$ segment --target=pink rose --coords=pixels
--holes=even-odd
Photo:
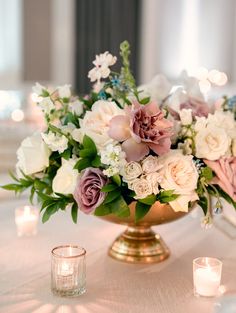
[[[147,105],[134,104],[131,109],[126,107],[126,115],[122,116],[120,115],[113,117],[110,122],[109,136],[114,139],[122,142],[122,149],[125,151],[128,162],[141,160],[144,156],[148,154],[150,149],[159,155],[166,153],[170,150],[171,142],[170,138],[173,132],[173,123],[164,118],[163,113],[155,102],[152,102]]]
[[[216,161],[203,160],[215,173],[216,175],[217,176],[213,178],[212,183],[217,184],[235,201],[236,201],[236,157],[228,157],[226,158],[222,158]]]
[[[105,200],[106,193],[101,192],[101,188],[107,183],[107,177],[103,174],[101,170],[97,168],[87,168],[81,172],[81,175],[78,180],[77,185],[75,189],[74,196],[80,210],[87,214],[91,213]]]

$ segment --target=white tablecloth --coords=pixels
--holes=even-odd
[[[78,225],[74,225],[71,221],[69,213],[61,212],[44,225],[39,225],[38,235],[30,238],[17,238],[14,221],[14,208],[28,202],[24,200],[3,199],[0,203],[0,313],[11,313],[110,313],[150,313],[154,312],[163,313],[212,313],[216,299],[195,298],[193,294],[192,275],[192,259],[201,256],[213,256],[223,260],[223,273],[222,282],[227,292],[236,292],[236,240],[228,237],[216,228],[206,231],[202,230],[198,218],[194,218],[190,215],[178,221],[153,228],[161,233],[172,252],[171,257],[162,263],[150,265],[134,265],[122,263],[114,260],[107,256],[107,250],[109,245],[113,240],[125,227],[114,225],[90,216],[80,213]],[[50,289],[50,252],[53,247],[68,243],[79,244],[87,249],[87,293],[77,298],[60,298],[52,295]]]

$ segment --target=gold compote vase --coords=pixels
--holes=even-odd
[[[130,217],[126,218],[120,218],[112,214],[101,217],[104,220],[114,223],[128,226],[126,230],[119,236],[118,236],[109,249],[108,254],[114,259],[130,263],[156,263],[165,260],[171,254],[167,246],[159,234],[155,233],[151,228],[151,226],[167,223],[178,219],[186,215],[188,213],[180,212],[176,212],[167,204],[163,204],[156,202],[150,209],[146,216],[137,223],[135,223],[135,202],[130,204]]]

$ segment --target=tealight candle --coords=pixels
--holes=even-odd
[[[52,292],[57,295],[64,296],[71,296],[80,295],[85,292],[86,277],[85,262],[85,258],[86,252],[83,248],[76,246],[67,245],[54,248],[52,252],[51,284]]]
[[[17,228],[17,232],[18,236],[28,236],[35,235],[37,232],[37,227],[39,215],[39,213],[38,209],[31,206],[23,206],[25,207],[16,208],[15,213],[15,221]]]
[[[193,274],[194,290],[194,294],[198,296],[202,296],[211,297],[218,295],[221,280],[222,264],[223,263],[219,260],[214,258],[202,257],[201,257],[194,260],[193,261]]]

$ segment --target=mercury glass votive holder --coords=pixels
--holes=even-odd
[[[56,295],[60,296],[69,297],[78,296],[86,292],[86,250],[82,247],[71,245],[63,245],[65,246],[60,246],[53,249],[51,255],[51,286],[52,292]]]
[[[207,257],[200,257],[193,260],[193,273],[194,291],[194,295],[196,296],[211,297],[217,296],[219,293],[219,289],[221,281],[222,266],[222,262],[219,260],[215,258]]]

